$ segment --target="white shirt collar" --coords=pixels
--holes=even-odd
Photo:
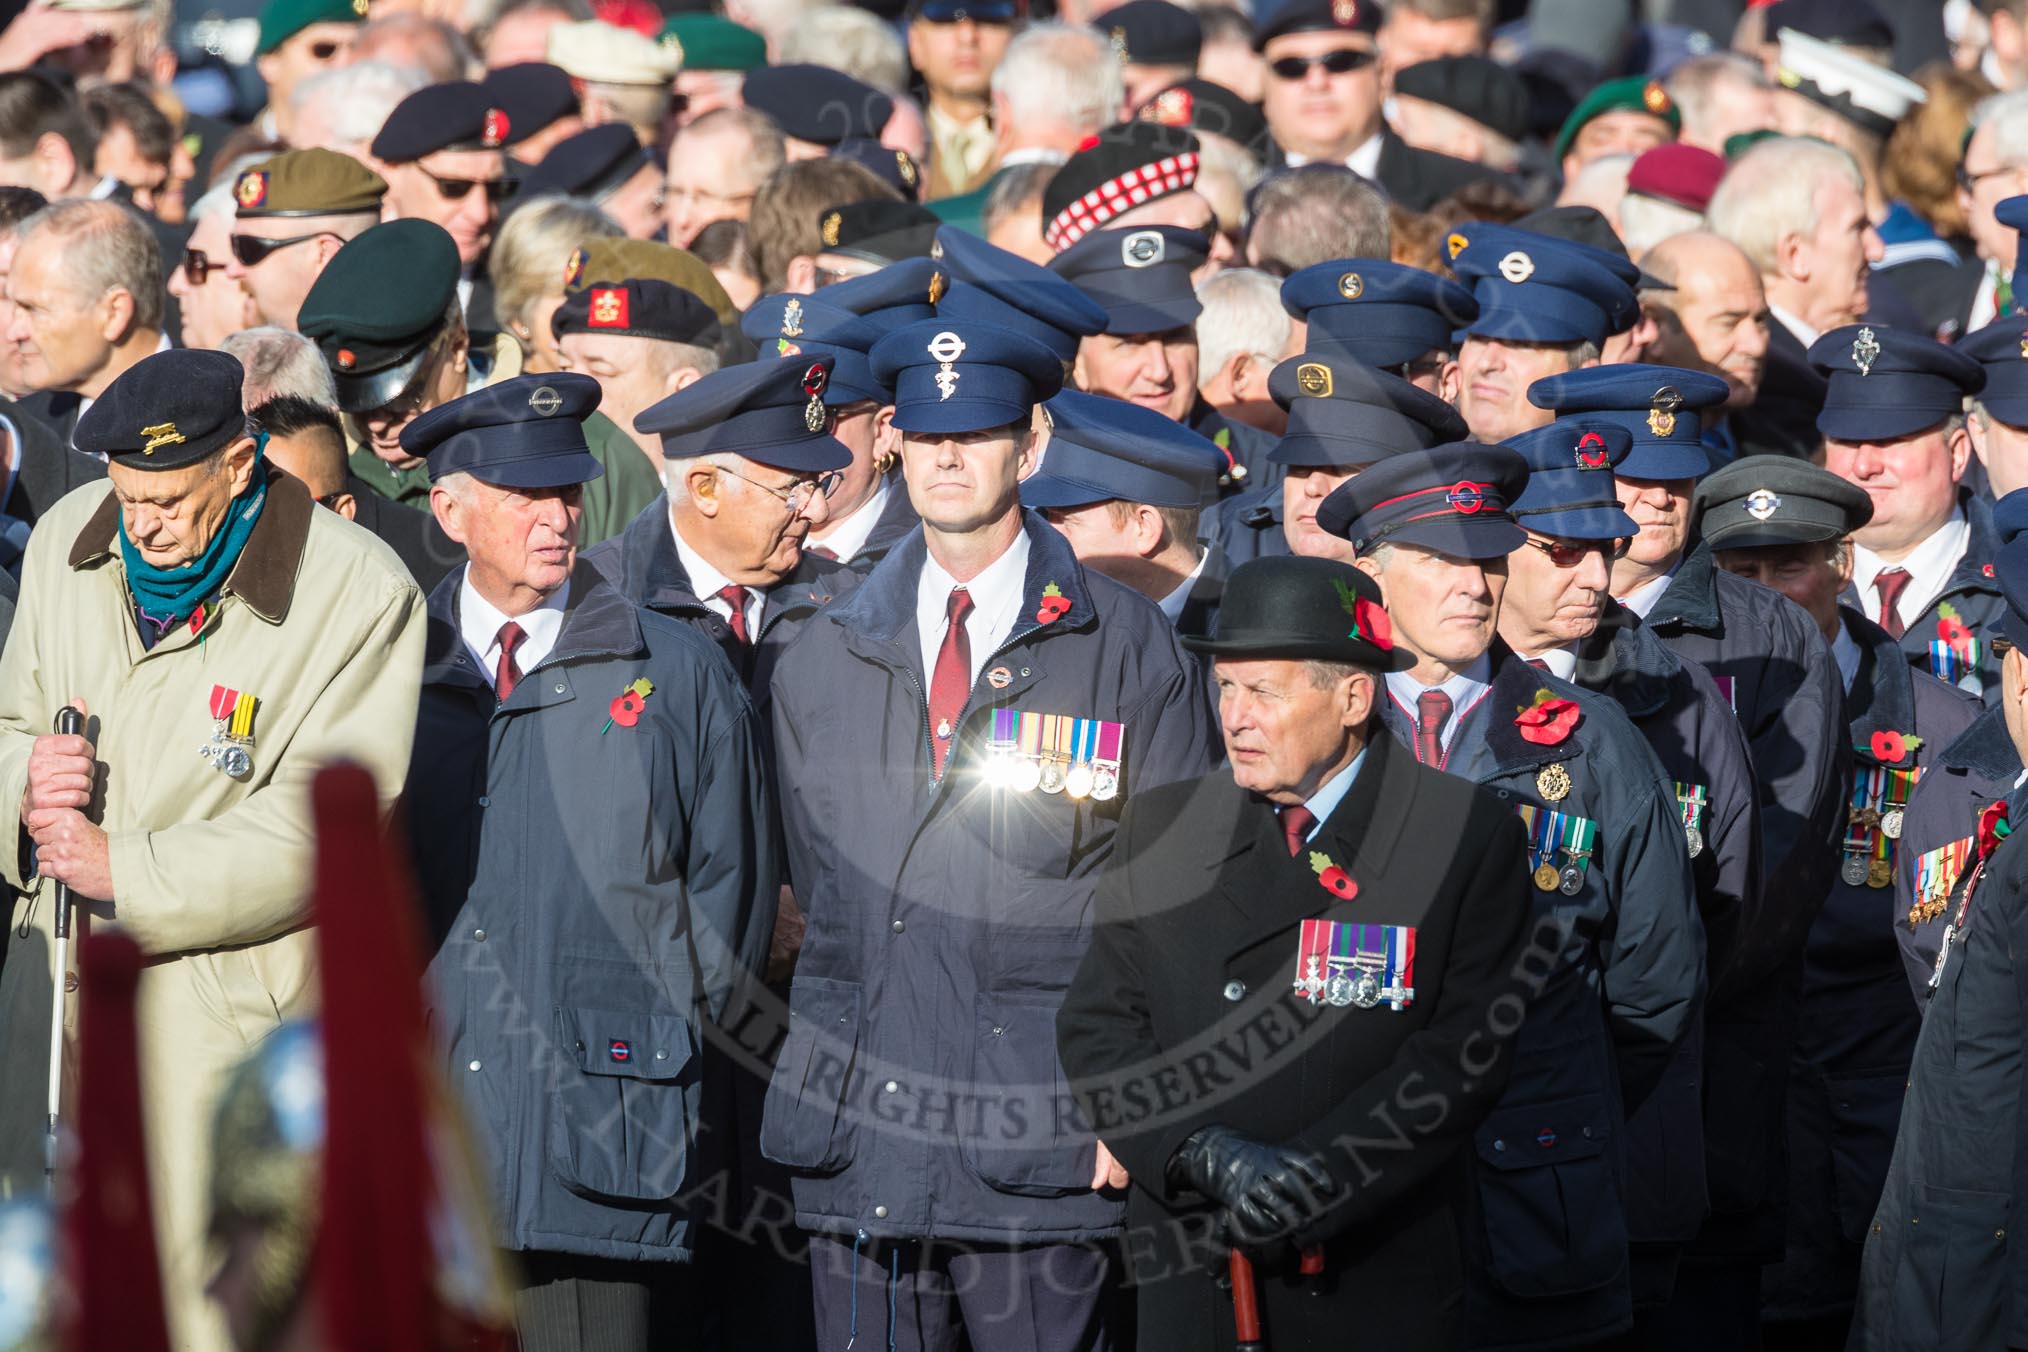
[[[1678,564],[1659,577],[1643,583],[1625,596],[1616,598],[1620,605],[1645,620],[1666,590],[1680,564],[1680,559]]]
[[[1969,309],[1964,333],[1971,333],[1991,322],[1998,315],[1998,285],[2001,273],[1998,265],[1988,260]]]
[[[872,496],[849,516],[842,519],[820,539],[806,539],[806,548],[821,546],[831,551],[839,562],[848,563],[864,550],[868,537],[879,521],[893,489],[893,479],[884,477],[880,486]]]
[[[1440,741],[1447,754],[1466,713],[1490,691],[1491,657],[1483,653],[1466,668],[1436,687],[1426,687],[1407,672],[1391,672],[1386,677],[1389,693],[1413,728],[1415,724],[1420,695],[1431,689],[1440,690],[1451,698],[1452,711],[1441,732]]]
[[[1021,529],[1007,550],[965,585],[974,604],[966,620],[973,683],[990,656],[1007,638],[1016,623],[1024,597],[1030,542],[1026,529]],[[918,588],[916,615],[925,685],[934,674],[936,657],[945,637],[950,591],[960,584],[926,551]]]
[[[1573,681],[1577,658],[1575,653],[1568,648],[1559,647],[1533,654],[1525,655],[1522,660],[1532,663],[1539,661],[1554,675],[1565,681]]]
[[[1845,690],[1850,693],[1862,656],[1862,651],[1852,637],[1847,626],[1841,621],[1831,645],[1832,654],[1840,673]]]
[[[1377,182],[1377,168],[1383,144],[1382,132],[1376,131],[1370,138],[1345,157],[1343,164],[1370,182]],[[1311,158],[1296,152],[1286,152],[1284,156],[1285,163],[1292,168],[1299,167],[1312,162]]]
[[[1025,165],[1060,165],[1066,162],[1068,156],[1060,150],[1048,147],[1026,147],[1008,150],[1000,159],[999,168],[1003,169]]]
[[[569,586],[560,587],[532,610],[519,616],[508,616],[483,597],[471,583],[469,563],[461,574],[459,611],[461,636],[489,685],[494,682],[499,659],[499,630],[511,619],[522,627],[524,638],[514,652],[514,663],[523,676],[534,670],[554,648],[564,619]]]
[[[1892,565],[1865,546],[1854,544],[1854,586],[1861,603],[1861,610],[1877,621],[1879,617],[1879,593],[1874,584],[1878,574],[1887,567],[1898,566],[1910,573],[1910,580],[1901,592],[1895,609],[1904,626],[1922,615],[1945,588],[1969,546],[1969,523],[1961,511],[1954,509],[1948,521],[1917,546],[1907,557]]]
[[[1303,806],[1311,812],[1315,820],[1304,838],[1306,842],[1313,839],[1340,804],[1356,779],[1367,753],[1367,747],[1363,747],[1346,766],[1323,783],[1311,797],[1305,800]]]
[[[730,602],[717,594],[732,582],[689,545],[676,527],[672,513],[670,520],[670,529],[679,557],[690,581],[692,593],[709,609],[723,619],[730,620],[732,608]],[[750,639],[758,635],[761,616],[766,594],[762,589],[748,587],[745,607],[746,631]]]
[[[1156,602],[1172,625],[1179,623],[1192,591],[1207,565],[1210,550],[1206,549],[1201,552],[1198,563],[1174,590]]]
[[[1805,348],[1813,344],[1820,335],[1821,331],[1807,324],[1798,317],[1780,306],[1770,303],[1769,308],[1772,317],[1798,339]]]

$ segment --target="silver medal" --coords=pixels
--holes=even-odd
[[[1095,773],[1089,762],[1080,762],[1073,765],[1067,772],[1064,779],[1064,789],[1067,795],[1073,798],[1081,799],[1091,795],[1095,786]]]
[[[1840,877],[1846,885],[1855,887],[1864,885],[1867,879],[1868,865],[1866,857],[1847,853],[1841,866]]]
[[[1345,1007],[1354,1003],[1354,978],[1339,974],[1330,977],[1325,984],[1325,1001],[1335,1007]]]
[[[1574,897],[1582,890],[1584,872],[1576,864],[1566,866],[1560,873],[1559,891],[1564,895]]]
[[[1094,766],[1091,795],[1095,800],[1102,801],[1110,800],[1116,796],[1118,789],[1118,776],[1116,768],[1104,763],[1100,763]]]
[[[1688,856],[1693,859],[1697,857],[1704,851],[1704,838],[1699,828],[1693,825],[1686,825],[1685,830]]]
[[[1885,836],[1892,840],[1900,840],[1904,825],[1904,814],[1902,808],[1890,808],[1883,814],[1880,824],[1880,829]]]
[[[1371,972],[1363,971],[1351,980],[1350,1003],[1362,1009],[1370,1009],[1376,1007],[1382,999],[1382,989],[1379,979]]]
[[[1021,792],[1032,792],[1037,788],[1041,777],[1041,767],[1038,761],[1030,756],[1015,760],[1008,772],[1008,784],[1013,790]]]

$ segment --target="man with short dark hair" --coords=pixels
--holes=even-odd
[[[48,74],[34,70],[0,72],[0,126],[6,129],[0,140],[0,185],[34,189],[50,200],[87,195],[95,181],[92,135],[75,97]]]
[[[984,178],[991,166],[996,139],[988,117],[991,76],[1009,45],[1020,9],[1010,0],[915,0],[908,10],[905,31],[910,61],[922,79],[927,97],[924,113],[932,147],[925,197],[942,197],[966,192]]]

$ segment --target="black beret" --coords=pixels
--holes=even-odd
[[[1465,55],[1427,60],[1404,68],[1395,75],[1394,93],[1417,98],[1439,105],[1510,137],[1526,125],[1528,94],[1520,79],[1499,63],[1483,56]]]
[[[927,208],[911,202],[870,200],[838,205],[827,210],[819,217],[820,237],[824,251],[886,265],[906,258],[929,257],[941,219]]]
[[[1778,547],[1843,539],[1870,522],[1874,510],[1869,493],[1826,469],[1786,455],[1756,455],[1739,459],[1703,479],[1695,490],[1702,538],[1715,550]]]
[[[759,67],[746,75],[742,87],[742,102],[772,119],[786,136],[827,147],[851,138],[877,139],[894,111],[893,99],[875,88],[831,68],[809,63]]]
[[[480,83],[492,106],[504,112],[516,142],[533,135],[565,117],[577,115],[581,109],[570,76],[559,67],[541,62],[524,62],[490,71]]]
[[[1268,134],[1267,122],[1259,108],[1231,90],[1214,82],[1192,77],[1162,90],[1136,112],[1136,120],[1207,134],[1222,136],[1256,152],[1265,147]]]
[[[1092,18],[1091,25],[1107,36],[1115,53],[1123,63],[1147,65],[1177,65],[1196,68],[1204,38],[1201,22],[1193,12],[1164,0],[1129,0]]]
[[[523,175],[516,197],[526,201],[547,194],[564,194],[600,200],[653,163],[629,123],[607,123],[573,135],[555,144],[541,162]]]
[[[829,150],[830,157],[850,160],[866,168],[910,202],[918,200],[922,181],[920,169],[912,157],[905,151],[888,147],[873,139],[854,137],[840,142]]]
[[[1321,31],[1357,32],[1371,35],[1377,32],[1381,11],[1379,0],[1284,0],[1279,4],[1256,13],[1254,47],[1262,51],[1273,38],[1293,33]]]
[[[1104,227],[1112,218],[1145,203],[1193,187],[1199,169],[1199,142],[1188,129],[1143,121],[1116,124],[1087,139],[1048,182],[1043,192],[1042,211],[1045,238],[1054,250],[1066,248],[1092,230]]]
[[[616,282],[600,281],[568,294],[551,318],[552,333],[559,339],[569,333],[613,333],[711,348],[717,344],[723,330],[714,310],[693,293],[662,280],[630,279]]]
[[[516,142],[527,131],[513,127],[508,114],[497,105],[485,87],[470,81],[456,81],[423,87],[402,100],[389,115],[369,148],[375,157],[390,164],[409,163],[442,150],[496,149]]]
[[[437,336],[456,297],[461,265],[455,243],[441,227],[415,217],[375,225],[342,246],[311,287],[299,311],[297,330],[317,343],[335,379],[340,410],[360,413],[382,406],[406,388],[425,359],[427,345]]]
[[[196,463],[248,433],[241,402],[244,367],[230,354],[208,349],[172,349],[147,356],[114,379],[78,420],[72,441],[78,451],[103,456],[132,468],[151,471],[172,470]]]

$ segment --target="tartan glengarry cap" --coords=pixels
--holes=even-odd
[[[1194,187],[1199,170],[1199,142],[1189,130],[1148,122],[1131,122],[1114,125],[1087,139],[1050,180],[1043,193],[1044,238],[1053,250],[1062,251],[1093,230],[1102,228],[1113,218],[1142,205]]]

